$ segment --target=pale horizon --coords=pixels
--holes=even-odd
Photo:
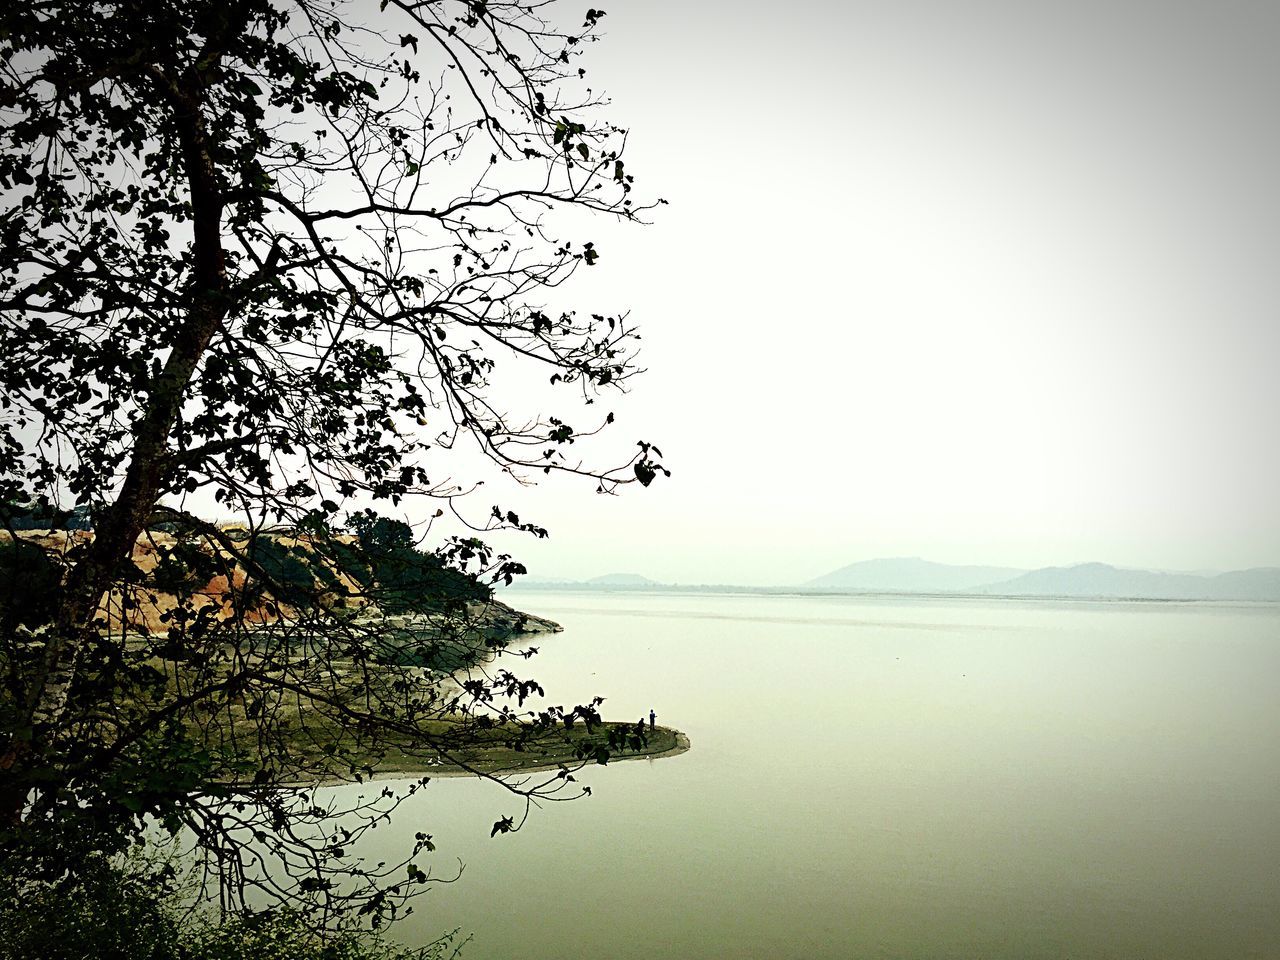
[[[674,476],[614,497],[595,497],[592,485],[552,476],[525,490],[496,476],[474,502],[507,506],[550,529],[551,538],[491,537],[538,576],[576,578],[629,570],[666,582],[796,583],[860,559],[895,556],[1029,569],[1088,561],[1159,570],[1230,570],[1280,565],[1280,375],[1280,272],[1279,119],[1271,101],[1280,84],[1280,9],[1233,3],[1187,7],[992,2],[976,12],[933,1],[893,6],[800,2],[779,17],[768,3],[687,6],[667,1],[609,8],[604,39],[587,53],[588,78],[612,97],[611,115],[631,130],[628,164],[640,189],[669,199],[651,227],[591,228],[602,258],[564,293],[580,309],[628,310],[643,335],[642,375],[625,398],[603,398],[581,421],[615,411],[612,438],[582,452],[632,449],[635,438],[657,442]]]
[[[849,566],[880,561],[906,561],[919,560],[946,566],[996,568],[1022,572],[1051,568],[1064,569],[1092,564],[1100,564],[1124,571],[1135,571],[1208,577],[1249,569],[1280,569],[1280,565],[1266,565],[1250,568],[1211,568],[1177,569],[1145,567],[1109,563],[1105,560],[1087,559],[1047,564],[1037,567],[1021,567],[1012,564],[965,562],[944,563],[929,557],[898,555],[885,555],[859,558],[811,576],[772,583],[742,583],[714,578],[698,581],[664,580],[637,569],[604,570],[576,576],[564,575],[553,572],[542,573],[531,571],[524,579],[532,584],[539,581],[552,582],[557,581],[588,582],[594,579],[613,576],[641,576],[659,585],[682,586],[732,586],[768,588],[801,586],[824,575]]]

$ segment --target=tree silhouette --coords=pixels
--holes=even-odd
[[[0,11],[0,358],[0,492],[11,557],[38,545],[60,572],[41,574],[44,602],[1,606],[0,813],[19,851],[38,833],[65,845],[82,836],[136,837],[148,815],[193,832],[228,891],[250,888],[380,915],[429,875],[410,861],[431,843],[424,834],[402,864],[368,872],[346,856],[354,834],[382,811],[340,821],[282,784],[321,775],[359,777],[390,751],[413,763],[469,763],[467,749],[484,736],[521,750],[541,736],[598,725],[597,705],[522,711],[532,687],[484,659],[495,639],[476,575],[508,580],[522,568],[468,534],[427,555],[364,510],[429,497],[476,527],[546,531],[497,506],[478,524],[456,502],[474,488],[474,451],[522,482],[554,470],[585,476],[601,492],[666,473],[650,443],[610,468],[585,463],[571,445],[613,422],[589,405],[636,373],[634,334],[624,315],[559,308],[557,288],[602,256],[573,212],[637,220],[653,205],[635,200],[622,129],[604,121],[579,61],[604,12],[574,14],[546,3],[385,0],[363,4],[310,0],[39,0]],[[504,371],[540,369],[576,412],[575,420],[498,399]],[[403,609],[436,618],[397,634],[366,615],[393,594]],[[573,793],[565,770],[530,783],[493,778],[525,799]],[[91,516],[92,532],[18,532],[20,518],[67,516]],[[240,531],[203,522],[181,504],[188,495],[244,518]],[[262,868],[245,836],[270,846],[279,868]]]

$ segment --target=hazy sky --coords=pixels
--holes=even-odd
[[[600,231],[601,260],[579,287],[586,301],[631,310],[644,332],[646,374],[618,410],[618,435],[656,440],[674,472],[672,480],[610,498],[565,480],[503,498],[552,528],[549,542],[507,541],[538,575],[578,577],[623,570],[681,582],[795,583],[857,559],[915,554],[942,561],[1034,566],[1094,559],[1124,565],[1193,569],[1280,564],[1280,333],[1280,111],[1280,4],[1233,2],[762,3],[635,1],[607,5],[607,37],[588,54],[589,79],[613,95],[613,116],[634,131],[628,168],[670,202],[652,228]]]

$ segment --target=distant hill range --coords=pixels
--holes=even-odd
[[[659,586],[659,583],[644,576],[632,573],[612,573],[593,578],[585,582],[588,586],[601,587],[619,587],[634,588]]]
[[[1210,575],[1119,568],[1098,562],[1026,571],[1006,568],[939,564],[916,558],[872,560],[853,564],[803,584],[803,590],[841,592],[948,593],[989,596],[1130,599],[1280,601],[1280,568],[1260,568]]]
[[[669,586],[644,576],[632,573],[611,573],[583,581],[557,578],[522,577],[514,581],[512,586],[520,588],[541,589],[585,590],[606,589],[642,590]]]
[[[1100,563],[1087,563],[1068,567],[1052,567],[1031,571],[1004,581],[989,584],[972,592],[986,595],[1126,598],[1195,600],[1280,601],[1280,568],[1256,568],[1213,575],[1160,572],[1118,568]]]
[[[920,558],[884,558],[854,563],[797,586],[755,587],[663,584],[638,574],[614,573],[583,581],[522,578],[515,586],[533,589],[592,590],[643,590],[656,589],[687,592],[796,593],[955,595],[1042,598],[1253,601],[1280,602],[1280,567],[1255,568],[1218,574],[1179,573],[1120,568],[1097,562],[1027,571],[1015,568],[934,563]]]
[[[1001,567],[948,565],[915,558],[873,559],[854,563],[803,584],[803,589],[866,592],[965,592],[1019,576],[1026,570]]]

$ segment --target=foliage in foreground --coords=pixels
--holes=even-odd
[[[509,750],[599,723],[599,703],[541,707],[542,686],[488,658],[454,657],[437,672],[441,648],[489,641],[474,578],[506,582],[523,568],[479,539],[497,528],[546,537],[546,529],[487,499],[488,479],[528,483],[554,471],[582,478],[602,494],[667,475],[654,445],[589,446],[616,418],[600,404],[638,373],[638,339],[624,314],[606,303],[570,307],[560,289],[602,258],[587,224],[638,221],[654,204],[634,196],[624,129],[603,119],[582,56],[605,13],[552,3],[388,0],[45,0],[0,6],[0,506],[0,526],[15,546],[0,561],[15,577],[0,610],[0,845],[37,856],[53,876],[79,865],[78,850],[116,851],[146,840],[151,823],[190,837],[229,900],[386,919],[431,879],[427,830],[375,866],[359,860],[358,841],[414,789],[369,791],[358,810],[332,809],[291,786],[327,775],[362,781],[393,746],[422,769],[463,762],[478,733],[500,735]],[[535,803],[583,794],[568,768],[540,777],[490,779],[506,789],[502,833]],[[366,512],[388,508],[419,521],[415,536],[443,543],[433,557],[413,552],[414,536]],[[188,501],[237,519],[235,530],[189,514]],[[391,631],[369,609],[402,614]]]
[[[73,876],[57,884],[22,882],[7,874],[0,876],[0,960],[289,960],[440,960],[458,955],[450,946],[451,937],[421,948],[404,949],[365,931],[343,931],[320,937],[296,914],[283,912],[218,921],[212,914],[182,910],[171,886],[159,875],[115,866],[95,857]]]

